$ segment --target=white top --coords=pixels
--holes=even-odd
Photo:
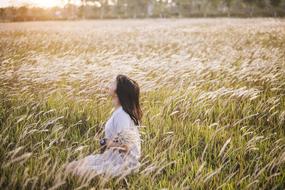
[[[113,139],[115,137],[122,131],[126,129],[129,130],[133,130],[136,132],[135,133],[139,134],[138,126],[135,125],[133,120],[131,118],[128,113],[126,113],[123,109],[121,105],[120,107],[116,109],[108,120],[105,125],[105,138],[109,139]],[[141,146],[140,142],[139,142],[130,147],[130,153],[137,159],[139,159],[141,150]]]

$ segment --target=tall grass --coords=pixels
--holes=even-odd
[[[285,189],[285,20],[265,19],[183,19],[181,20],[145,20],[60,22],[14,23],[0,25],[0,127],[0,189],[98,189],[102,188],[123,189]],[[104,91],[109,82],[119,73],[126,74],[138,81],[142,90],[141,102],[144,113],[143,124],[141,131],[143,141],[142,148],[141,168],[138,173],[127,176],[124,180],[114,179],[107,181],[99,177],[83,181],[73,177],[66,177],[64,173],[64,164],[91,154],[98,153],[98,140],[102,135],[104,123],[111,114],[112,106]]]

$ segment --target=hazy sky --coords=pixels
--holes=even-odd
[[[0,7],[15,6],[19,6],[28,4],[31,5],[43,7],[47,7],[60,6],[65,5],[63,4],[67,2],[67,0],[0,0]],[[80,2],[80,0],[71,0],[72,3],[79,4]]]

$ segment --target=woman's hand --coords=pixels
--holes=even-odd
[[[107,148],[107,149],[112,148],[114,150],[119,150],[121,152],[127,153],[129,152],[129,148],[128,146],[124,144],[122,145],[118,143],[113,141],[113,140],[108,139],[106,144]]]
[[[106,141],[106,148],[108,149],[114,146],[114,142],[112,140],[108,139]]]

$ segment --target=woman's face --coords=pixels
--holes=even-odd
[[[116,89],[117,85],[116,81],[115,81],[111,82],[111,83],[109,87],[109,94],[112,98],[112,103],[113,101],[114,106],[118,106],[120,105],[118,97],[116,93]]]

